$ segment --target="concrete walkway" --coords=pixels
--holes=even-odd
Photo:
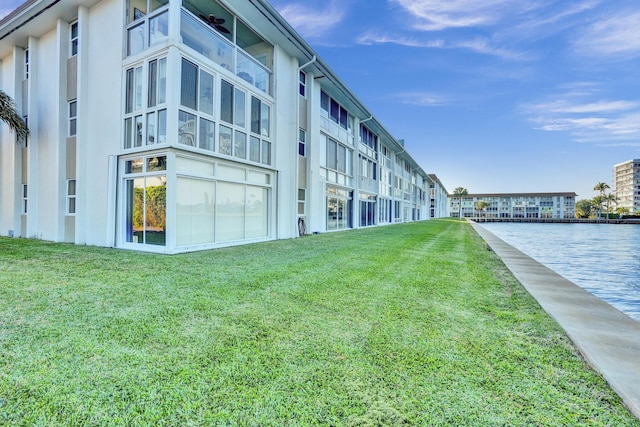
[[[640,418],[640,322],[634,320],[588,292],[498,238],[478,224],[471,223],[475,230],[502,260],[517,279],[538,302],[544,310],[558,322],[590,365],[602,375],[636,417]]]

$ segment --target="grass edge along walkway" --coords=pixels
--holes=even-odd
[[[439,220],[334,233],[181,255],[169,256],[15,239],[0,238],[0,425],[334,425],[339,426],[402,425],[640,425],[602,378],[586,364],[561,328],[542,310],[493,252],[486,251],[479,236],[463,221]]]

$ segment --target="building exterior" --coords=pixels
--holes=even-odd
[[[614,165],[613,174],[613,180],[614,194],[618,200],[616,204],[617,208],[627,208],[630,214],[636,214],[640,213],[640,159],[634,159],[618,164]]]
[[[306,234],[422,220],[441,214],[433,209],[434,191],[440,188],[404,149],[403,141],[396,140],[266,0],[29,0],[0,22],[0,87],[13,98],[32,131],[28,141],[17,141],[5,125],[0,126],[0,234],[166,253],[173,253],[298,236]]]
[[[442,182],[440,180],[435,174],[428,174],[431,182],[430,187],[430,218],[439,218],[448,216],[448,193]]]
[[[471,218],[496,218],[509,219],[513,218],[542,219],[564,219],[575,218],[575,205],[577,194],[572,192],[565,193],[516,193],[494,194],[469,194],[460,198],[449,195],[449,217],[460,217],[460,206],[462,209],[462,217]],[[478,205],[479,202],[487,202],[485,209]]]

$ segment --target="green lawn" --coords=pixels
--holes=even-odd
[[[192,425],[285,426],[462,425],[547,425],[640,426],[600,376],[588,368],[561,329],[540,308],[465,222],[441,220],[336,233],[173,256],[167,256],[0,237],[0,425],[123,425],[187,426]]]

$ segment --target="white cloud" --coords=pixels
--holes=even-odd
[[[416,19],[415,28],[427,31],[436,31],[445,29],[491,25],[497,23],[509,8],[513,6],[514,2],[510,0],[391,0],[409,13]]]
[[[365,45],[382,44],[393,44],[410,47],[423,48],[452,49],[466,49],[477,53],[500,57],[502,59],[519,61],[531,59],[531,55],[524,53],[493,46],[490,40],[478,38],[464,41],[448,43],[440,39],[423,41],[416,37],[396,36],[369,32],[360,36],[356,41],[359,44]]]
[[[409,105],[422,106],[440,106],[448,104],[450,101],[449,99],[443,96],[437,94],[425,92],[411,92],[409,93],[400,93],[395,95],[394,97],[399,100],[400,103]]]
[[[360,36],[356,41],[359,44],[367,45],[380,44],[395,44],[403,46],[425,48],[440,48],[444,46],[444,42],[442,40],[422,41],[412,37],[405,37],[401,36],[399,37],[374,33],[370,32]]]
[[[640,56],[640,11],[636,9],[621,11],[613,15],[598,20],[586,28],[584,32],[577,39],[574,44],[576,51],[593,56],[607,55],[620,56],[630,58]]]
[[[523,106],[523,111],[539,130],[554,132],[568,132],[575,141],[610,146],[617,145],[640,146],[640,102],[624,100],[583,100],[584,94],[577,97],[567,97],[550,102],[534,104]]]
[[[299,4],[294,3],[285,5],[278,8],[279,13],[305,38],[318,38],[326,34],[342,22],[345,16],[345,7],[341,6],[336,0],[333,0],[321,10],[311,8],[307,5],[299,3]]]

